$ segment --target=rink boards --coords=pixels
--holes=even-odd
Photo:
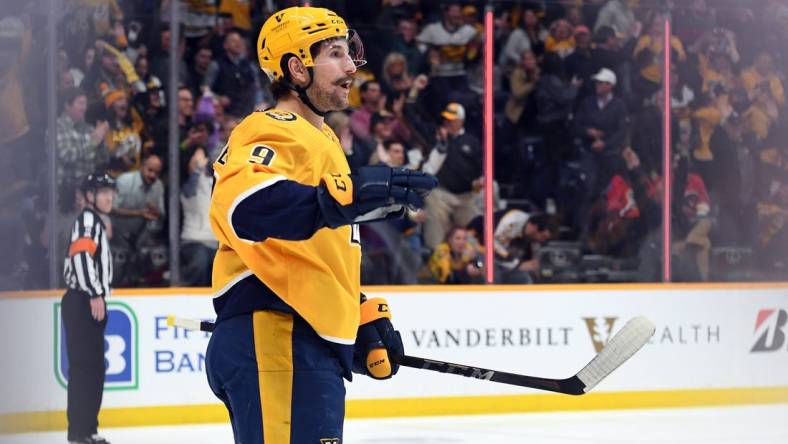
[[[358,375],[347,387],[349,417],[376,417],[736,404],[788,402],[788,283],[769,284],[685,285],[482,286],[460,287],[368,287],[366,294],[388,298],[397,328],[401,330],[407,354],[512,372],[554,378],[570,377],[586,364],[631,316],[645,315],[657,325],[656,334],[642,350],[587,395],[574,397],[405,368],[391,381],[375,381]],[[101,420],[103,426],[118,426],[226,421],[226,414],[209,389],[206,381],[204,355],[209,335],[166,327],[167,315],[209,320],[213,315],[211,295],[207,291],[190,289],[117,290],[110,301],[105,357],[107,376]],[[0,323],[5,333],[0,343],[0,431],[64,429],[68,368],[59,313],[60,292],[0,294]]]

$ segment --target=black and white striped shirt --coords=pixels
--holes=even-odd
[[[75,221],[71,233],[70,246],[65,259],[64,274],[66,285],[70,288],[88,293],[92,297],[105,297],[109,295],[113,272],[111,251],[103,222],[97,213],[89,208],[85,208]]]

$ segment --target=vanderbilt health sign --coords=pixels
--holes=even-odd
[[[458,292],[451,287],[370,288],[367,295],[388,297],[395,326],[401,331],[407,354],[505,371],[554,378],[570,377],[587,363],[630,318],[644,314],[658,326],[655,335],[642,350],[598,386],[594,392],[612,392],[788,386],[788,372],[774,370],[788,368],[788,286],[759,286],[753,288],[714,286],[505,287],[475,287]],[[208,292],[152,291],[146,294],[118,291],[108,302],[109,321],[105,337],[106,390],[103,405],[108,408],[217,404],[205,380],[205,352],[210,334],[166,327],[167,315],[199,319],[213,318],[212,301]],[[4,384],[0,385],[0,415],[65,410],[68,362],[58,294],[31,295],[4,294],[0,299],[0,325],[4,327],[0,364]],[[358,376],[347,386],[349,400],[527,394],[535,391],[403,367],[395,378],[381,382]]]

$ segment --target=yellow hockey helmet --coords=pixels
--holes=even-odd
[[[334,12],[326,8],[312,7],[290,7],[276,13],[267,19],[260,31],[257,44],[258,56],[261,68],[269,77],[272,81],[282,79],[283,73],[282,59],[289,55],[298,57],[307,68],[315,65],[309,49],[316,43],[333,38],[346,38],[349,46],[349,55],[357,66],[365,64],[363,49],[363,45],[355,32],[347,27],[344,20]]]

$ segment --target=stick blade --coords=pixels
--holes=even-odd
[[[655,334],[656,326],[648,319],[641,316],[632,319],[612,338],[608,342],[601,352],[576,375],[585,384],[584,392],[588,392],[606,377],[638,351]]]

